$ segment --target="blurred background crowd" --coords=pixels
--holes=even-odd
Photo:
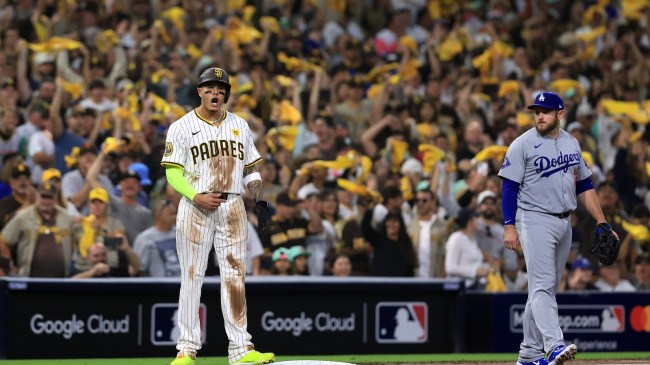
[[[160,164],[168,125],[198,105],[197,78],[206,67],[221,67],[229,73],[233,92],[226,109],[248,120],[264,160],[260,165],[265,195],[273,207],[273,225],[267,237],[257,236],[253,200],[245,195],[249,215],[248,270],[250,275],[453,277],[480,291],[526,290],[525,264],[522,254],[504,249],[498,172],[509,143],[533,126],[533,115],[524,110],[539,90],[551,90],[563,96],[568,114],[560,125],[580,142],[604,211],[624,243],[617,264],[600,268],[589,252],[595,223],[581,206],[572,214],[573,244],[561,290],[650,290],[650,191],[649,129],[650,113],[650,0],[485,0],[0,0],[0,253],[2,274],[38,277],[179,276],[174,224],[179,195],[167,184]],[[206,275],[219,273],[212,261]]]

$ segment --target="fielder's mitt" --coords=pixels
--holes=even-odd
[[[596,228],[593,240],[592,242],[591,253],[597,257],[602,264],[607,265],[612,265],[616,260],[619,253],[620,245],[620,241],[613,233],[611,225],[607,223],[600,223]]]
[[[260,237],[263,237],[266,233],[268,229],[267,224],[271,217],[270,215],[269,206],[267,202],[261,200],[256,202],[255,210],[258,220],[258,233]]]

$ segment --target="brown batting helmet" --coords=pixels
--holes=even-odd
[[[227,103],[229,98],[231,89],[231,85],[229,82],[229,77],[228,73],[224,70],[220,68],[213,68],[215,67],[206,69],[200,76],[199,81],[197,87],[201,87],[205,84],[212,82],[216,82],[222,84],[226,87],[226,91],[224,101],[224,103]]]

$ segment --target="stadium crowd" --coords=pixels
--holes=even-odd
[[[257,236],[253,198],[245,196],[249,218],[247,271],[252,275],[456,277],[477,290],[502,291],[526,290],[524,255],[503,248],[499,169],[508,145],[534,123],[526,107],[540,90],[552,90],[563,96],[568,114],[561,126],[579,141],[605,214],[624,242],[617,263],[601,268],[589,252],[595,224],[582,206],[572,213],[573,245],[562,290],[650,290],[650,149],[650,99],[650,1],[491,0],[79,0],[0,0],[0,274],[37,277],[175,277],[180,274],[175,246],[175,217],[180,195],[169,186],[160,165],[168,126],[199,103],[196,87],[198,75],[209,66],[228,70],[233,91],[226,108],[249,122],[264,160],[260,165],[265,195],[273,207],[273,223],[267,236]],[[219,274],[213,261],[205,275]]]

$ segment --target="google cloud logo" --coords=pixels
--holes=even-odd
[[[650,332],[650,305],[644,306],[637,305],[633,308],[630,314],[630,324],[632,328],[636,332]]]

